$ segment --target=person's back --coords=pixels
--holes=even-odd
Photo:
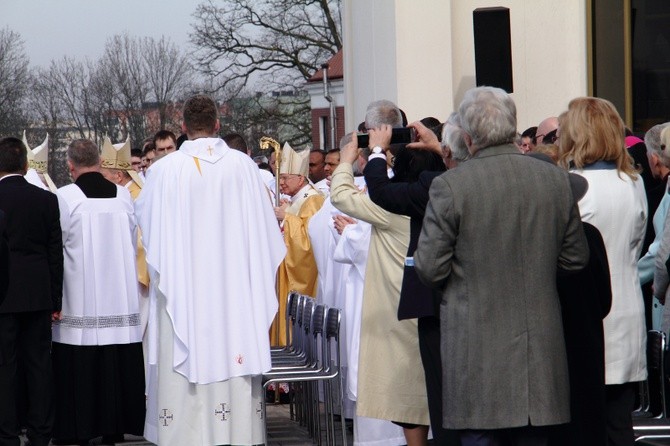
[[[502,89],[479,87],[467,91],[459,109],[465,142],[473,156],[469,161],[433,180],[423,225],[414,259],[416,271],[423,282],[438,289],[441,295],[440,310],[443,376],[444,428],[460,430],[462,445],[497,445],[501,438],[512,435],[511,444],[543,444],[549,433],[543,426],[566,423],[570,420],[567,366],[560,305],[556,289],[556,269],[575,270],[583,268],[588,260],[588,249],[567,173],[540,160],[522,155],[513,143],[516,133],[516,108],[512,99]]]
[[[128,190],[105,179],[100,171],[99,149],[92,141],[80,139],[72,142],[67,151],[68,168],[75,182],[57,189],[60,210],[65,270],[63,285],[63,299],[62,320],[54,322],[52,351],[55,387],[56,415],[54,427],[54,444],[85,443],[92,438],[103,436],[103,443],[122,441],[124,434],[141,435],[145,417],[144,396],[144,375],[134,243],[137,229],[131,196]]]
[[[480,427],[497,428],[506,426],[498,420],[510,417],[512,426],[526,425],[529,417],[532,424],[556,424],[567,420],[566,410],[553,422],[534,416],[538,407],[556,405],[556,401],[543,399],[545,386],[558,387],[565,396],[568,390],[562,334],[560,307],[555,286],[557,263],[573,205],[571,194],[564,194],[569,185],[567,173],[543,162],[524,156],[511,146],[485,149],[468,162],[434,180],[432,188],[452,190],[454,218],[456,222],[465,217],[458,225],[458,239],[453,251],[452,270],[444,290],[451,300],[442,306],[442,316],[446,316],[447,336],[451,339],[445,358],[467,356],[466,367],[488,371],[482,379],[473,383],[465,375],[451,374],[445,384],[446,415],[450,420],[477,417]],[[466,385],[472,401],[484,402],[493,396],[509,395],[507,415],[500,415],[500,405],[483,403],[473,407],[456,398],[449,397],[452,391],[461,392]],[[455,319],[465,312],[469,315],[467,322]],[[464,428],[457,421],[451,421],[449,428]],[[512,363],[514,367],[499,367],[506,362]],[[482,186],[488,190],[486,194],[481,193]],[[518,348],[520,344],[527,344],[527,348]],[[534,362],[535,357],[543,360]]]
[[[0,141],[0,213],[2,220],[0,263],[1,293],[0,306],[0,393],[2,400],[0,407],[0,444],[19,444],[20,427],[26,427],[29,440],[34,446],[46,446],[51,438],[54,418],[51,351],[51,318],[58,318],[61,306],[63,271],[63,257],[58,205],[55,195],[30,184],[24,178],[28,164],[25,145],[16,138],[5,138]],[[19,408],[22,402],[30,408],[24,420],[19,420]]]
[[[53,277],[49,267],[59,256],[62,263],[62,246],[60,242],[60,223],[53,218],[58,216],[58,203],[55,195],[31,184],[8,177],[0,190],[0,208],[8,215],[7,224],[8,244],[10,255],[10,267],[9,274],[12,279],[9,283],[6,302],[0,308],[0,312],[27,311],[53,309],[53,304],[51,296],[52,280],[62,283],[62,267],[60,277]],[[54,239],[58,239],[60,247],[53,244]]]
[[[145,438],[157,444],[264,444],[260,375],[270,367],[269,327],[277,307],[273,276],[286,251],[265,188],[258,172],[258,167],[247,155],[229,148],[225,142],[215,136],[219,129],[216,107],[212,100],[202,95],[188,99],[184,107],[184,125],[189,137],[176,152],[152,166],[136,207],[151,276],[151,304],[153,309],[149,323],[148,399]]]

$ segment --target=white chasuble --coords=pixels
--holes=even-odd
[[[146,183],[135,204],[151,275],[151,304],[149,326],[149,367],[163,362],[158,360],[158,333],[156,329],[156,295],[165,296],[167,313],[172,324],[173,370],[182,375],[191,383],[206,384],[227,380],[233,377],[258,375],[271,368],[268,330],[277,309],[274,275],[285,254],[285,246],[266,190],[255,163],[246,155],[230,148],[220,138],[200,138],[184,142],[179,151],[169,154],[155,163],[147,173]]]
[[[185,377],[173,371],[172,366],[173,343],[172,324],[165,308],[165,298],[157,290],[156,303],[157,316],[152,322],[158,324],[159,339],[158,348],[158,365],[149,365],[149,376],[147,392],[149,396],[147,410],[144,435],[147,440],[158,445],[193,446],[204,445],[256,445],[265,443],[265,431],[261,376],[247,376],[237,377],[224,381],[201,385],[188,382]]]
[[[52,333],[54,342],[81,346],[121,344],[141,342],[142,338],[140,323],[138,287],[135,258],[136,223],[130,193],[124,188],[117,185],[117,196],[113,198],[88,198],[77,185],[71,184],[58,189],[57,194],[59,202],[64,251],[64,271],[62,320],[54,323]]]

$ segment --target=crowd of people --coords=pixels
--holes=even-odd
[[[387,100],[372,101],[359,128],[367,143],[355,132],[346,135],[335,150],[294,150],[288,143],[268,157],[253,158],[241,134],[221,132],[216,104],[207,96],[194,96],[184,104],[182,138],[164,129],[132,151],[129,143],[74,141],[67,148],[67,164],[74,183],[57,189],[47,179],[45,151],[14,137],[0,140],[0,427],[0,446],[19,446],[22,427],[32,446],[87,444],[99,436],[103,445],[123,441],[125,434],[140,435],[159,445],[263,444],[265,440],[261,375],[271,367],[270,346],[286,345],[286,298],[292,290],[343,310],[343,417],[353,418],[355,445],[440,445],[631,445],[637,383],[646,379],[646,329],[667,329],[663,307],[669,289],[670,201],[666,182],[670,169],[670,125],[653,126],[642,140],[630,135],[612,103],[593,97],[575,98],[564,112],[519,133],[513,99],[498,88],[478,87],[467,91],[458,109],[443,123],[433,117],[410,123],[398,106]],[[408,144],[393,141],[393,128],[412,127],[416,139]]]

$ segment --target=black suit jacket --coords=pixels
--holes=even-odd
[[[589,263],[583,270],[570,273],[559,269],[557,281],[557,285],[561,306],[570,382],[571,422],[557,433],[562,439],[555,444],[585,445],[604,445],[606,441],[605,375],[604,340],[602,321],[609,312],[611,305],[611,290],[609,266],[605,246],[600,233],[593,225],[582,222],[590,252]]]
[[[4,302],[7,290],[9,273],[9,256],[7,234],[7,228],[6,230],[7,223],[6,214],[0,210],[0,306]]]
[[[418,240],[421,230],[426,207],[429,199],[429,190],[433,179],[445,172],[422,172],[417,181],[410,183],[394,183],[389,180],[387,172],[386,161],[380,158],[369,160],[364,170],[364,174],[370,198],[373,202],[389,212],[410,217],[410,239],[408,248],[407,257],[412,257],[416,249]],[[420,281],[413,266],[405,266],[398,309],[398,320],[429,316],[437,316],[436,302],[433,296],[433,291]]]
[[[45,310],[60,311],[62,302],[63,260],[62,237],[58,201],[56,195],[28,183],[23,177],[17,175],[0,179],[0,208],[6,215],[6,230],[9,253],[9,281],[5,300],[0,306],[0,313],[8,313]]]

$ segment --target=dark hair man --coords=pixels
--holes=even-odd
[[[51,321],[60,318],[63,276],[63,255],[58,203],[55,195],[30,184],[23,177],[27,169],[27,157],[26,148],[18,138],[5,138],[0,141],[0,209],[6,218],[6,230],[2,234],[9,246],[9,279],[5,300],[0,299],[0,393],[2,400],[0,407],[0,444],[19,445],[20,426],[17,411],[17,391],[19,380],[17,365],[19,361],[23,364],[27,389],[27,399],[28,411],[25,423],[28,438],[34,446],[48,446],[51,437],[54,419],[52,368],[51,355]],[[7,259],[0,266],[1,277],[6,275]]]
[[[162,158],[164,156],[177,150],[177,141],[176,137],[174,133],[168,130],[159,130],[154,136],[153,141],[155,149],[156,155],[156,159]]]
[[[223,139],[229,147],[239,151],[248,155],[249,156],[252,154],[248,147],[246,142],[243,137],[243,136],[238,133],[229,133],[223,137]]]
[[[276,270],[285,254],[285,247],[257,166],[249,156],[231,148],[218,136],[219,124],[217,108],[213,100],[205,96],[195,96],[185,101],[182,130],[189,136],[179,150],[152,166],[136,206],[152,282],[160,286],[152,287],[150,298],[156,309],[148,326],[156,326],[155,336],[149,336],[149,351],[157,351],[156,360],[148,363],[148,410],[145,437],[155,444],[264,444],[265,440],[260,375],[271,366],[268,330],[277,308],[274,280]],[[223,424],[221,416],[214,417],[213,413],[225,414],[236,421]],[[165,430],[162,420],[169,420],[170,428]],[[231,397],[219,399],[225,394]]]

